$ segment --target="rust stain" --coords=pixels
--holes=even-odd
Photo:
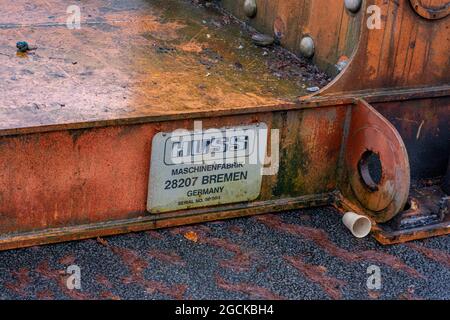
[[[38,42],[39,53],[28,54],[25,60],[1,54],[0,72],[5,79],[1,127],[5,132],[28,133],[55,125],[62,131],[3,137],[1,143],[6,145],[0,159],[0,171],[16,173],[0,177],[0,189],[4,189],[0,210],[10,215],[0,227],[5,234],[135,218],[143,214],[146,194],[150,138],[158,128],[168,129],[178,122],[119,127],[119,123],[135,123],[164,115],[165,119],[188,118],[188,112],[198,112],[195,116],[211,118],[209,112],[214,111],[234,116],[211,121],[232,124],[261,116],[236,115],[237,111],[254,112],[260,107],[269,108],[265,119],[271,118],[298,97],[309,73],[320,83],[328,82],[317,72],[313,73],[303,60],[284,58],[291,53],[271,48],[264,59],[261,51],[255,51],[248,34],[240,39],[246,45],[236,50],[236,39],[240,29],[210,28],[203,19],[211,13],[191,14],[189,3],[170,1],[177,10],[165,10],[168,1],[136,4],[133,8],[114,10],[96,17],[103,1],[93,0],[89,7],[92,19],[83,30],[83,36],[60,27],[44,26],[29,36],[29,42]],[[293,0],[285,0],[281,6],[261,5],[272,13],[257,23],[272,28],[274,17],[284,45],[298,44],[298,31],[307,31],[314,37],[333,41],[317,41],[317,54],[313,59],[320,65],[334,66],[340,56],[352,54],[352,62],[333,84],[318,94],[332,98],[356,90],[374,97],[386,88],[392,89],[391,99],[402,89],[427,87],[422,97],[431,93],[426,90],[449,83],[448,62],[447,20],[421,24],[416,15],[405,14],[411,9],[406,1],[398,2],[395,11],[384,1],[389,29],[373,33],[357,25],[360,20],[336,13],[343,3],[321,6],[312,5],[313,0],[303,0],[303,7]],[[288,195],[302,196],[315,194],[326,186],[328,191],[335,190],[335,174],[343,121],[338,110],[345,111],[342,101],[322,114],[319,110],[298,112],[302,119],[291,116],[296,112],[285,113],[290,120],[284,128],[290,132],[283,143],[284,157],[291,166],[279,173],[276,189],[266,182],[262,190],[269,190],[263,200],[286,199]],[[361,204],[375,213],[390,207],[376,219],[386,221],[404,207],[408,190],[409,173],[405,153],[402,157],[392,157],[393,165],[385,165],[384,175],[400,181],[392,186],[390,179],[384,179],[382,193],[362,192],[364,185],[354,188]],[[347,150],[353,150],[347,160],[353,166],[361,156],[355,147],[367,149],[369,142],[385,150],[391,150],[386,141],[395,141],[394,151],[404,148],[392,127],[388,139],[378,139],[376,127],[383,122],[368,104],[360,102],[353,109],[350,133],[371,123],[372,129],[350,141]],[[36,11],[19,4],[7,4],[1,15],[7,27],[0,30],[1,46],[8,50],[15,50],[8,39],[21,35],[21,26],[15,20],[30,24],[48,21],[48,11],[65,5],[63,0],[54,0],[55,6],[45,5],[46,0],[35,0]],[[347,261],[370,260],[379,261],[417,277],[422,276],[396,257],[371,251],[352,253],[335,245],[327,237],[304,228],[302,235],[322,245],[325,250]],[[74,227],[66,234],[50,240],[48,234],[15,240],[17,246],[32,242],[55,241],[85,237],[87,232]],[[215,36],[206,38],[209,50],[189,30],[202,33],[204,29],[211,29]],[[10,70],[19,71],[25,61],[30,64],[22,75],[10,77]],[[424,142],[431,124],[427,121],[418,134]],[[115,124],[107,129],[94,130],[92,126]],[[61,51],[62,42],[71,44],[71,50]],[[63,131],[77,126],[90,127],[84,130]],[[26,185],[29,192],[19,191],[16,185]],[[401,22],[403,32],[391,32]],[[128,228],[115,227],[114,232],[126,232]],[[297,25],[291,30],[284,30],[283,25]],[[208,51],[200,61],[196,53]],[[354,182],[361,181],[353,169]],[[95,19],[102,17],[105,21],[97,25]],[[178,220],[192,222],[200,217]],[[380,128],[387,132],[388,121]],[[27,214],[31,203],[34,215]],[[223,217],[222,211],[209,214]],[[115,196],[116,200],[112,208],[110,199]],[[412,101],[404,94],[406,104]],[[335,26],[340,26],[337,38]],[[172,217],[171,224],[180,217]],[[309,175],[298,175],[304,171]],[[115,167],[104,165],[114,163]]]
[[[164,239],[164,237],[161,232],[153,230],[151,230],[146,232],[148,235],[154,239],[160,240]]]
[[[83,292],[79,290],[71,290],[67,288],[66,282],[68,275],[63,271],[57,270],[53,270],[50,266],[48,261],[43,261],[37,266],[36,271],[42,276],[47,279],[55,282],[63,293],[72,299],[77,300],[92,300],[93,298],[87,293]]]
[[[185,266],[186,262],[175,252],[165,252],[158,250],[152,250],[148,252],[148,256],[163,262],[172,264],[177,265]]]
[[[67,255],[63,257],[62,257],[59,261],[60,264],[65,265],[73,265],[75,263],[76,259],[77,258],[73,255]]]
[[[178,284],[171,286],[169,286],[161,282],[157,281],[151,281],[147,280],[145,281],[146,291],[147,293],[152,294],[159,292],[170,297],[177,300],[181,300],[185,298],[185,294],[187,289],[187,285],[183,284]]]
[[[450,255],[447,253],[443,251],[426,247],[424,246],[412,243],[408,243],[407,246],[420,253],[429,259],[433,260],[447,267],[448,268],[450,268]]]
[[[110,246],[110,249],[122,259],[123,263],[127,266],[130,271],[130,275],[122,279],[123,284],[137,284],[144,287],[147,293],[153,294],[157,292],[161,293],[175,299],[183,299],[188,286],[182,284],[168,285],[162,282],[145,279],[144,275],[143,273],[148,266],[148,262],[135,251],[130,249]]]
[[[237,292],[249,295],[250,299],[278,300],[283,300],[283,297],[276,294],[265,288],[249,283],[237,283],[235,284],[228,282],[220,276],[216,275],[216,282],[219,287],[224,290]]]
[[[185,235],[192,232],[196,234],[196,239],[198,244],[203,244],[212,246],[220,248],[230,252],[234,254],[233,258],[223,260],[219,263],[222,267],[231,269],[234,271],[241,272],[249,270],[252,266],[252,262],[256,259],[253,252],[246,251],[242,247],[227,240],[222,238],[218,238],[207,236],[212,231],[208,226],[202,225],[198,225],[193,227],[191,226],[174,228],[170,230],[174,234],[183,234]]]
[[[234,255],[231,259],[227,259],[220,261],[220,265],[225,268],[228,268],[234,271],[241,272],[249,270],[252,266],[252,263],[255,259],[253,252],[247,252],[241,247],[224,239],[216,238],[202,238],[201,243],[217,247],[233,253]]]
[[[110,246],[111,251],[119,256],[130,271],[133,278],[138,278],[142,276],[142,273],[148,265],[148,262],[143,258],[135,251],[130,249]]]
[[[97,242],[98,243],[103,246],[108,247],[109,245],[108,241],[103,238],[99,237],[98,236],[96,240]]]
[[[408,266],[399,258],[389,254],[377,251],[370,250],[355,252],[351,252],[343,248],[339,247],[331,241],[325,231],[318,229],[284,223],[281,218],[275,215],[265,215],[263,216],[256,217],[256,220],[272,228],[300,237],[313,241],[331,255],[339,258],[349,263],[352,263],[360,261],[368,261],[377,262],[389,266],[394,269],[403,271],[411,276],[424,279],[425,277],[413,268]]]
[[[47,290],[41,290],[36,293],[36,298],[40,300],[53,300],[55,299],[54,295],[51,291]]]
[[[102,291],[99,295],[100,298],[104,300],[123,300],[118,296],[113,294],[107,291]]]
[[[21,296],[25,296],[27,295],[26,290],[30,285],[31,281],[31,278],[29,274],[29,270],[26,268],[21,268],[17,271],[14,271],[10,273],[16,278],[16,281],[7,283],[4,286],[8,289],[20,295]]]
[[[244,233],[244,229],[242,227],[233,225],[228,228],[230,232],[234,233],[238,235],[243,235]]]
[[[415,294],[415,287],[413,286],[409,286],[406,291],[399,295],[398,300],[413,300],[415,301],[420,300],[424,300],[423,298],[419,297]]]
[[[105,287],[112,290],[113,286],[112,284],[106,276],[102,275],[97,275],[96,278],[97,283],[98,283]]]
[[[373,300],[377,300],[380,299],[381,295],[381,291],[371,290],[369,290],[368,293],[369,298]]]
[[[329,297],[335,300],[339,300],[342,299],[342,295],[341,288],[345,286],[347,282],[326,275],[326,269],[322,266],[311,265],[306,263],[299,257],[294,257],[286,256],[283,258],[287,261],[310,280],[315,283],[319,285]]]
[[[175,227],[170,229],[170,233],[174,235],[183,235],[189,232],[193,232],[196,233],[201,236],[203,234],[211,232],[211,230],[208,226],[204,225],[197,225],[193,226],[187,226]]]

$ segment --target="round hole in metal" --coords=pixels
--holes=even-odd
[[[382,179],[382,164],[380,158],[378,154],[372,151],[368,150],[369,151],[364,152],[358,164],[358,170],[361,178],[364,184],[369,190],[373,191],[377,191]]]

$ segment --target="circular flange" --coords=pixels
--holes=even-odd
[[[366,126],[354,132],[349,142],[346,157],[346,162],[349,174],[349,182],[354,195],[366,212],[378,222],[384,222],[390,220],[399,210],[398,196],[408,192],[409,187],[409,183],[405,183],[405,176],[402,172],[402,168],[409,168],[408,160],[403,157],[396,151],[394,146],[388,138],[378,127]],[[364,157],[368,154],[373,154],[378,157],[382,167],[380,179],[373,181],[361,168],[361,164],[364,163]]]
[[[450,13],[450,1],[446,0],[431,0],[431,2],[428,6],[423,4],[424,0],[410,0],[412,7],[416,13],[422,17],[430,20],[434,20],[441,19],[447,17]]]

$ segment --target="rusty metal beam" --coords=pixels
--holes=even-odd
[[[348,65],[326,88],[311,96],[306,96],[305,83],[300,83],[288,73],[285,77],[274,75],[268,67],[287,52],[275,50],[268,57],[233,25],[224,31],[227,19],[217,12],[196,7],[178,0],[148,2],[139,0],[125,1],[117,8],[105,0],[94,0],[82,8],[91,15],[81,31],[68,30],[58,12],[66,6],[62,0],[53,0],[50,7],[47,1],[35,1],[36,10],[27,10],[25,2],[8,3],[0,15],[0,49],[8,52],[15,47],[9,40],[24,34],[40,48],[36,52],[16,55],[0,51],[3,99],[0,112],[0,249],[4,249],[158,228],[314,206],[329,205],[366,214],[376,222],[375,235],[384,244],[449,233],[448,213],[444,213],[440,221],[402,232],[384,224],[404,209],[410,194],[411,178],[444,176],[448,165],[449,123],[449,43],[447,33],[449,19],[423,20],[407,2],[365,0],[359,14],[348,14],[342,2],[299,1],[258,1],[260,9],[252,25],[275,34],[284,45],[299,53],[298,40],[307,34],[317,41],[315,62],[330,72],[341,56],[348,56]],[[263,177],[260,195],[255,201],[150,215],[146,208],[152,140],[158,133],[194,128],[194,120],[202,120],[204,129],[230,127],[262,123],[280,132],[280,169],[275,175]],[[387,14],[384,29],[370,30],[360,26],[368,18],[367,7],[378,4]],[[370,176],[368,157],[373,155],[379,158],[382,168],[379,179]],[[277,69],[295,66],[294,73],[306,68],[294,58]],[[224,1],[224,5],[234,11],[243,1]],[[211,16],[217,24],[205,25],[203,21]],[[22,24],[10,20],[13,15],[22,17]],[[291,30],[285,26],[297,21],[298,29]],[[60,47],[61,41],[70,45],[64,52]],[[49,21],[49,10],[55,13],[55,21]],[[338,24],[342,35],[336,39],[335,31]],[[98,8],[103,8],[103,16],[98,20]],[[426,157],[435,159],[434,163],[427,162]],[[411,219],[411,211],[402,218]],[[213,26],[222,23],[221,29]]]

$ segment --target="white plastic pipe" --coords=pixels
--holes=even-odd
[[[372,225],[371,220],[365,216],[359,215],[353,212],[347,212],[343,217],[343,222],[346,227],[350,230],[355,237],[360,238],[364,238],[370,233]]]

